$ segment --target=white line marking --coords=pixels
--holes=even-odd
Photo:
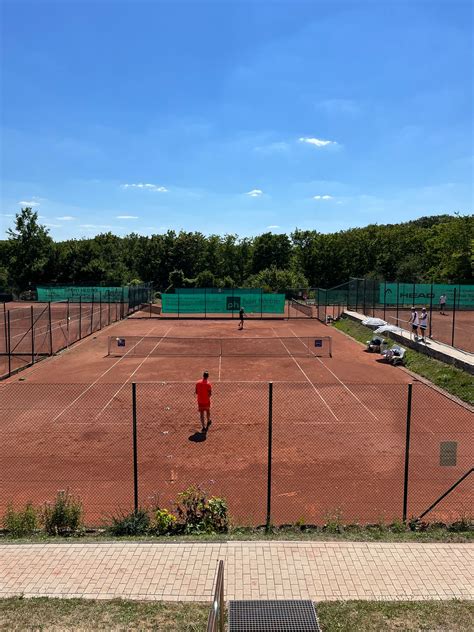
[[[136,345],[155,329],[160,325],[156,325],[139,340],[134,346],[130,348],[128,352],[121,357],[110,367],[106,370],[92,383],[88,385],[88,387],[60,412],[52,421],[54,422],[58,419],[86,393],[101,379],[110,371],[124,358],[134,349]],[[171,326],[165,335],[173,328]]]
[[[325,365],[319,357],[315,356],[316,358],[326,370],[328,370],[345,389],[365,408],[370,415],[372,415],[378,422],[378,417],[360,400],[357,396],[330,368]],[[295,333],[292,329],[290,329],[291,333],[300,340],[300,341],[304,346],[304,343]]]
[[[167,331],[160,339],[144,358],[123,384],[119,388],[116,392],[105,405],[98,414],[95,418],[96,421],[102,414],[105,410],[115,398],[132,378],[150,356],[153,352],[161,343],[174,326],[171,326]],[[133,345],[132,349],[136,346],[137,345]]]
[[[313,383],[309,378],[298,362],[294,356],[291,356],[289,349],[286,346],[280,337],[280,341],[285,348],[288,354],[293,360],[304,376],[308,382],[312,387],[316,393],[320,398],[333,416],[337,421],[341,421],[339,419],[332,409],[320,393],[319,391]],[[272,329],[278,338],[278,334],[273,327]]]

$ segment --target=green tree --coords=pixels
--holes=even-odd
[[[268,289],[277,292],[283,292],[291,288],[308,288],[308,282],[302,273],[296,272],[292,270],[281,270],[273,266],[263,270],[248,278],[246,284],[250,287]]]
[[[48,281],[44,274],[53,250],[53,241],[47,228],[38,223],[38,214],[29,207],[24,207],[16,215],[14,228],[7,230],[8,240],[10,244],[10,250],[9,275],[14,289],[18,291],[26,290],[32,284]]]
[[[274,266],[280,269],[285,269],[289,267],[291,258],[291,242],[286,234],[274,234],[269,232],[261,235],[255,238],[253,246],[252,269],[253,273],[257,273],[261,270]]]
[[[198,274],[195,280],[195,287],[200,288],[212,288],[216,286],[216,278],[214,274],[208,270],[204,270]]]

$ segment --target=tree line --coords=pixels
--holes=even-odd
[[[133,233],[121,238],[108,231],[93,238],[72,239],[56,242],[52,239],[47,228],[39,223],[37,213],[27,206],[16,215],[13,227],[7,231],[7,239],[0,242],[0,288],[18,293],[40,284],[125,285],[149,280],[157,290],[165,290],[171,286],[206,287],[262,287],[274,290],[301,287],[330,288],[346,281],[351,277],[369,277],[404,282],[472,282],[474,263],[474,215],[437,215],[397,224],[373,225],[326,234],[313,230],[296,230],[289,235],[268,232],[252,238],[240,238],[234,234],[204,236],[201,232],[172,231],[146,236]]]

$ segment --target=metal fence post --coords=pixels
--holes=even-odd
[[[356,288],[355,305],[355,311],[358,312],[358,305],[359,287],[359,281],[357,278],[356,283]]]
[[[11,374],[11,331],[10,314],[10,310],[8,310],[7,313],[7,335],[8,357],[8,375],[10,378]]]
[[[82,296],[80,293],[79,298],[79,340],[83,339],[82,338]]]
[[[111,305],[110,294],[110,290],[108,290],[108,325],[112,324],[111,323]]]
[[[364,278],[363,281],[363,314],[366,315],[366,278]]]
[[[102,292],[103,291],[99,290],[99,330],[103,329],[102,328]]]
[[[267,475],[267,504],[266,527],[266,531],[269,531],[271,524],[271,498],[272,476],[272,436],[273,414],[273,382],[269,382],[269,399],[268,422],[268,452]]]
[[[138,472],[137,449],[137,411],[136,384],[134,381],[132,384],[132,416],[133,438],[133,471],[134,493],[134,512],[137,513],[139,505],[138,496]]]
[[[6,304],[4,301],[3,306],[3,313],[4,329],[5,343],[6,347],[5,351],[7,351],[7,315]]]
[[[455,325],[456,309],[456,305],[457,289],[455,286],[454,291],[453,311],[452,326],[452,339],[451,346],[453,346],[454,348],[455,336]]]
[[[409,464],[410,442],[411,417],[412,405],[412,392],[413,384],[409,382],[408,387],[407,407],[406,420],[406,434],[405,457],[404,482],[403,503],[403,522],[406,522],[407,518],[408,487],[409,477]]]
[[[429,338],[433,337],[432,336],[432,321],[433,301],[433,282],[431,282],[430,291],[430,306],[429,325]]]
[[[384,297],[383,316],[383,320],[386,320],[386,301],[387,283],[385,279],[384,281]]]
[[[33,365],[35,361],[35,354],[34,333],[34,310],[33,306],[30,306],[31,320],[31,361]]]
[[[48,309],[49,327],[49,331],[50,351],[50,355],[53,355],[53,340],[52,323],[51,302],[50,300],[48,303]]]
[[[397,289],[396,308],[396,317],[397,325],[398,327],[399,313],[399,283],[397,280]]]
[[[94,308],[94,291],[92,291],[92,295],[91,312],[91,316],[90,333],[92,334],[94,330],[93,327]]]

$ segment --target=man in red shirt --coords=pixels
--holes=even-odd
[[[195,388],[195,392],[197,396],[198,409],[200,414],[200,418],[203,432],[206,432],[211,424],[210,413],[212,389],[212,384],[208,381],[209,375],[208,371],[204,371],[203,378],[196,383]],[[205,412],[207,417],[207,426],[205,426],[204,421]]]

